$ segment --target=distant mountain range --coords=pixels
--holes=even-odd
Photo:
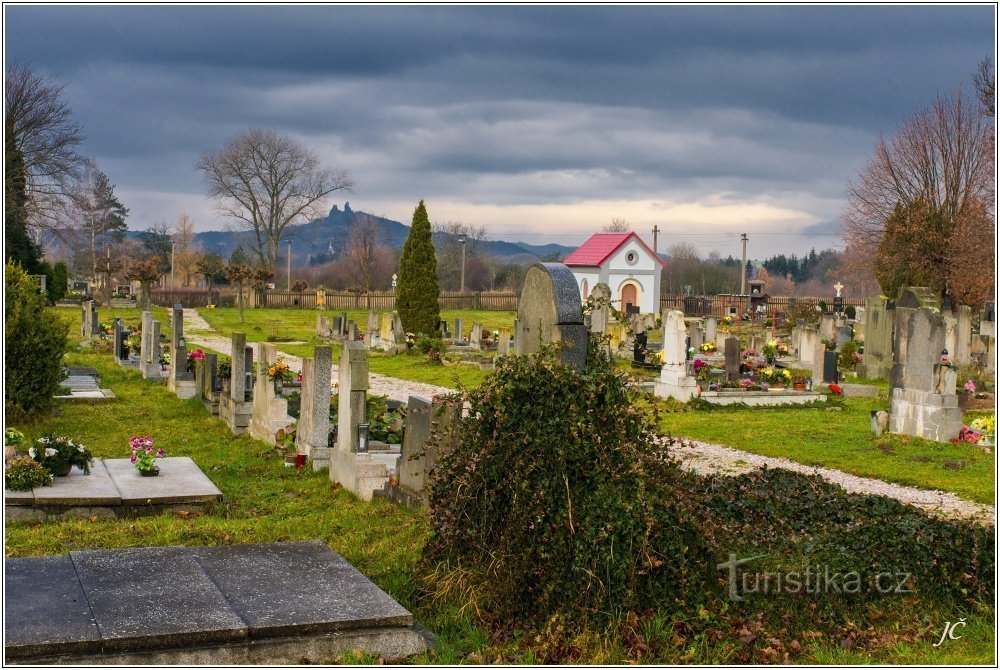
[[[343,208],[334,205],[326,217],[290,227],[286,239],[291,241],[293,262],[298,266],[340,258],[346,248],[350,232],[356,218],[360,216],[370,216],[375,219],[384,244],[392,248],[402,248],[409,233],[410,226],[390,219],[352,210],[348,201]],[[576,248],[557,244],[534,245],[525,243],[490,240],[483,243],[487,255],[518,263],[536,262],[543,258],[564,257]],[[251,235],[247,230],[208,231],[195,234],[195,241],[205,250],[217,253],[227,260],[235,249],[242,244],[249,253]],[[287,250],[284,242],[281,251],[281,259],[285,257]]]

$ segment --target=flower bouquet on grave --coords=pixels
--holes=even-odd
[[[291,382],[294,378],[293,374],[288,365],[279,358],[278,361],[271,365],[267,371],[267,379],[274,382],[276,392],[280,393],[284,382]]]
[[[193,373],[195,372],[197,359],[205,359],[205,353],[201,348],[197,348],[187,355],[187,371]]]
[[[158,476],[159,472],[159,467],[155,465],[155,459],[164,457],[166,452],[161,448],[154,448],[154,440],[150,437],[133,437],[129,439],[131,453],[130,461],[139,472],[141,476]]]
[[[842,387],[837,384],[829,384],[827,388],[833,395],[838,396],[842,396]]]
[[[716,343],[712,342],[706,342],[700,345],[699,349],[701,353],[710,354],[716,352],[717,348]]]
[[[28,450],[28,455],[56,476],[67,476],[73,467],[77,466],[86,474],[90,475],[90,466],[94,458],[84,445],[75,443],[67,437],[49,435],[38,438],[33,446]]]
[[[22,432],[12,427],[5,428],[4,438],[5,452],[4,462],[9,461],[16,457],[25,453],[28,446],[29,442]]]
[[[776,340],[771,340],[762,347],[761,352],[768,361],[769,363],[773,363],[779,356],[784,356],[788,354],[788,347],[783,343],[779,342]]]
[[[160,354],[159,362],[162,371],[166,371],[168,366],[171,364],[171,358],[169,353],[165,352]]]

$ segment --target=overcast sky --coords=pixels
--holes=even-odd
[[[262,7],[73,7],[5,5],[5,58],[29,62],[35,70],[66,84],[65,96],[87,135],[83,148],[110,177],[128,208],[132,230],[191,213],[199,230],[224,228],[193,166],[202,151],[218,148],[236,132],[254,125],[289,133],[319,153],[327,166],[348,169],[357,184],[353,192],[330,201],[409,223],[416,202],[424,197],[432,221],[485,225],[491,238],[576,245],[615,217],[625,217],[648,241],[654,224],[661,228],[660,250],[679,240],[738,256],[740,231],[749,233],[751,258],[834,246],[846,183],[860,171],[879,134],[890,135],[917,107],[968,83],[978,61],[995,52],[995,10],[992,6],[842,7]]]

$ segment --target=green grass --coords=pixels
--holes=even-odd
[[[981,503],[993,503],[995,487],[995,455],[973,445],[942,443],[898,435],[886,435],[876,438],[870,431],[870,411],[876,409],[888,409],[888,399],[882,394],[877,398],[845,398],[842,411],[831,411],[825,408],[807,409],[749,408],[669,413],[662,416],[661,425],[664,432],[723,445],[767,456],[788,458],[799,463],[837,469],[853,474],[920,488],[950,491],[963,498]],[[960,469],[949,469],[944,466],[954,467],[964,462]]]
[[[214,505],[203,514],[169,514],[133,519],[90,519],[8,524],[5,539],[5,557],[60,554],[71,550],[180,545],[194,546],[318,539],[329,545],[402,604],[439,637],[436,651],[413,660],[420,663],[534,662],[552,648],[548,638],[514,634],[513,639],[495,642],[462,601],[432,600],[421,594],[421,551],[431,529],[424,515],[382,502],[362,503],[328,479],[326,473],[289,469],[263,443],[245,436],[234,438],[221,420],[211,417],[198,400],[180,401],[162,385],[143,380],[137,373],[120,369],[107,354],[76,350],[66,356],[70,364],[97,367],[104,385],[116,393],[118,400],[101,405],[61,404],[57,414],[20,427],[31,439],[49,431],[77,439],[103,457],[126,457],[130,435],[149,435],[172,456],[190,456],[225,494],[229,504]],[[890,634],[900,627],[912,629],[918,614],[926,623],[926,632],[909,643],[845,651],[826,635],[790,659],[798,663],[932,663],[987,664],[993,663],[993,611],[986,607],[973,612],[954,612],[926,603],[892,603],[874,604],[873,611],[857,610],[859,627],[871,625]],[[701,663],[731,662],[741,643],[730,638],[713,642],[701,634],[677,642],[678,624],[691,616],[667,606],[641,622],[650,651],[624,650],[620,630],[591,630],[578,640],[583,652],[578,662],[620,663],[624,662]],[[944,620],[956,620],[964,615],[969,623],[962,638],[933,649]],[[350,654],[334,660],[370,664],[378,659]],[[730,423],[724,415],[702,415],[706,422]]]

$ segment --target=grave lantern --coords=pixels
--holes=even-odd
[[[358,453],[368,453],[369,435],[369,424],[365,423],[358,424]]]

